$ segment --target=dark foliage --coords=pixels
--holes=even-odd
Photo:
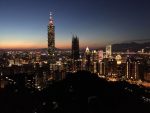
[[[150,103],[144,103],[144,101],[140,99],[141,92],[138,86],[128,84],[127,82],[108,82],[104,79],[99,78],[96,74],[92,74],[89,72],[83,71],[72,74],[68,74],[66,79],[62,81],[56,82],[50,85],[42,91],[38,91],[34,89],[28,89],[23,86],[12,86],[12,85],[0,91],[0,113],[140,113],[150,113]]]

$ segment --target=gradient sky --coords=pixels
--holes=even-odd
[[[40,48],[47,47],[47,27],[49,20],[49,12],[53,12],[53,16],[55,25],[56,41],[56,48],[71,48],[71,44],[72,34],[76,34],[80,40],[80,47],[85,48],[86,46],[93,47],[97,48],[105,46],[107,44],[119,43],[129,41],[143,40],[150,39],[150,0],[0,0],[0,48]]]

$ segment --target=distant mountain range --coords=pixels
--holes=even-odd
[[[145,52],[150,52],[150,42],[139,43],[135,42],[129,42],[131,43],[127,43],[113,44],[112,47],[112,51],[119,52],[120,51],[124,52],[128,50],[131,51],[135,52],[140,51],[141,51],[143,48]]]

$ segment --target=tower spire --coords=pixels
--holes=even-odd
[[[53,24],[52,12],[50,12],[49,16],[50,14],[49,23],[50,24],[54,25]]]
[[[52,12],[50,12],[49,16],[50,14],[50,21],[52,18]]]

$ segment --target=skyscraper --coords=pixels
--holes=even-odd
[[[85,67],[86,70],[90,71],[91,63],[91,53],[88,47],[87,46],[85,53],[86,62]]]
[[[72,39],[72,59],[74,60],[78,60],[79,58],[79,38],[77,36],[73,36]]]
[[[49,61],[50,63],[54,63],[55,61],[55,28],[52,16],[51,12],[50,15],[50,16],[48,28],[48,47]]]
[[[107,45],[106,48],[106,58],[111,58],[112,52],[112,46],[111,45]]]

